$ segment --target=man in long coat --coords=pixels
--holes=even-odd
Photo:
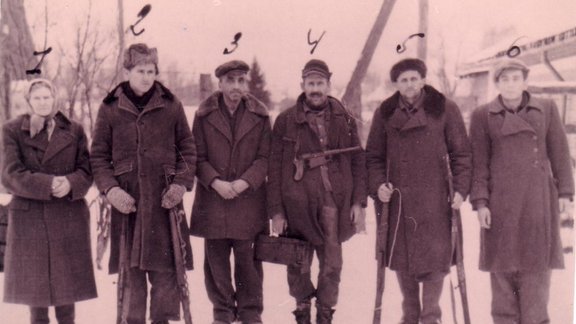
[[[333,155],[326,159],[326,163],[311,168],[306,160],[302,179],[295,179],[294,160],[307,153],[320,153],[327,150],[353,148],[360,145],[355,122],[340,102],[329,95],[331,72],[324,61],[313,59],[306,64],[302,73],[303,81],[301,85],[303,92],[299,97],[295,106],[281,113],[274,124],[269,168],[268,203],[269,214],[273,221],[274,232],[281,233],[286,223],[291,236],[299,237],[311,243],[318,256],[320,267],[316,289],[311,280],[310,265],[314,253],[308,255],[308,267],[288,266],[288,282],[291,294],[296,300],[297,307],[294,314],[298,323],[310,323],[311,298],[316,297],[317,323],[331,323],[337,299],[342,265],[342,243],[355,234],[355,224],[364,221],[363,209],[366,205],[366,180],[365,159],[363,150]]]
[[[492,291],[492,316],[495,324],[520,323],[524,324],[549,323],[547,308],[550,284],[551,270],[563,268],[562,248],[559,233],[559,212],[567,210],[574,193],[574,185],[568,145],[556,105],[553,100],[536,98],[526,91],[526,81],[529,70],[522,61],[515,59],[505,59],[495,66],[493,75],[499,95],[491,102],[475,109],[471,122],[471,136],[474,160],[471,200],[477,212],[481,228],[480,270],[490,272]]]
[[[247,74],[249,67],[245,62],[234,60],[221,65],[214,71],[221,88],[201,103],[194,120],[193,129],[197,147],[197,176],[199,180],[192,213],[191,234],[205,238],[205,256],[204,269],[206,289],[213,306],[214,324],[228,324],[238,320],[245,324],[260,324],[263,308],[262,283],[263,278],[262,263],[254,259],[254,242],[257,235],[266,229],[267,221],[265,202],[265,184],[270,146],[271,126],[266,106],[248,93],[248,83]],[[236,292],[231,281],[230,251],[234,253]]]
[[[389,74],[398,90],[375,111],[366,149],[369,190],[370,195],[375,199],[377,208],[381,208],[381,203],[390,200],[389,211],[389,226],[387,248],[387,266],[396,272],[403,296],[403,324],[440,323],[441,315],[439,300],[442,290],[444,276],[449,272],[452,254],[449,198],[454,200],[452,208],[458,208],[469,192],[471,173],[471,152],[463,120],[456,104],[432,87],[425,84],[426,64],[418,59],[404,59],[393,66]],[[454,197],[449,197],[448,177],[446,164],[448,160],[453,174]],[[420,300],[420,283],[422,283],[422,304]],[[400,192],[395,194],[390,198],[393,188]]]
[[[129,262],[128,283],[130,298],[122,298],[130,301],[128,311],[128,323],[145,323],[146,316],[147,276],[151,284],[150,316],[154,323],[167,323],[179,319],[179,300],[168,210],[180,204],[185,191],[192,188],[195,171],[195,144],[181,103],[169,90],[155,80],[158,73],[158,60],[156,48],[149,48],[144,44],[133,44],[127,50],[123,61],[129,81],[120,83],[104,100],[99,110],[93,139],[91,161],[95,181],[100,191],[104,193],[113,207],[112,216],[111,254],[109,268],[111,273],[118,272],[121,251],[119,246],[122,235],[126,238],[125,262]],[[183,221],[180,225],[186,247],[186,267],[192,269],[191,252],[187,225]],[[173,179],[171,184],[167,185],[166,180],[168,176]]]

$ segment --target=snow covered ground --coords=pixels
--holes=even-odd
[[[374,259],[375,225],[373,206],[367,208],[367,235],[357,235],[344,245],[344,265],[339,302],[334,320],[335,324],[371,323],[375,293],[376,271],[376,263]],[[491,293],[488,274],[477,270],[479,246],[479,236],[476,216],[466,203],[462,211],[465,241],[465,261],[469,299],[472,322],[476,324],[491,323],[490,310]],[[292,311],[295,304],[288,294],[285,267],[272,264],[264,264],[264,297],[265,307],[263,317],[264,323],[293,323]],[[77,324],[105,323],[110,324],[115,323],[116,309],[116,276],[109,275],[103,270],[96,270],[99,298],[77,303]],[[553,271],[550,306],[551,323],[572,323],[573,313],[574,267],[574,254],[566,254],[566,270]],[[203,281],[203,240],[193,237],[192,242],[196,270],[188,272],[192,314],[194,323],[208,324],[212,321],[211,305],[206,294]],[[401,316],[401,297],[395,276],[392,272],[386,271],[386,287],[384,295],[382,323],[398,323]],[[29,323],[27,306],[0,303],[0,324],[24,324]],[[453,324],[450,300],[449,283],[447,279],[441,302],[444,323]],[[187,193],[185,197],[186,208],[188,213],[192,203],[192,193]],[[3,274],[0,274],[0,297],[3,289]],[[94,217],[92,229],[94,233],[96,225]],[[95,245],[95,232],[92,239]],[[51,317],[55,323],[53,311]],[[464,322],[459,318],[458,323]]]

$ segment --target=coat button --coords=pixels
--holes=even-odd
[[[538,148],[534,148],[533,151],[533,152],[537,153],[538,152]]]
[[[539,138],[537,136],[533,136],[533,139],[536,140]]]

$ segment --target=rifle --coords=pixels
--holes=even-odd
[[[127,319],[129,310],[130,298],[131,296],[129,280],[130,263],[130,254],[128,250],[128,241],[129,237],[128,233],[129,229],[129,215],[121,215],[122,218],[121,223],[121,231],[119,257],[119,268],[117,292],[117,324],[128,324]]]
[[[302,179],[304,172],[304,164],[307,160],[309,169],[317,168],[316,167],[327,164],[330,160],[329,156],[350,152],[359,151],[362,149],[361,146],[355,146],[346,148],[329,150],[320,152],[310,153],[301,154],[299,157],[295,157],[293,163],[295,165],[296,169],[294,177],[294,181],[299,181]]]
[[[470,324],[469,303],[468,305],[466,282],[464,265],[463,260],[462,225],[460,211],[455,209],[450,206],[451,212],[451,232],[452,256],[455,260],[458,280],[458,288],[460,292],[462,303],[462,307],[464,318],[464,324]],[[450,165],[449,155],[446,155],[445,162],[447,172],[449,193],[449,203],[452,204],[454,195],[453,183],[452,182],[453,177]]]
[[[380,220],[377,226],[376,241],[377,276],[377,287],[373,319],[373,324],[381,324],[381,315],[383,294],[385,286],[386,251],[388,231],[389,207],[389,203],[384,203],[380,201],[375,201],[376,213]],[[381,208],[377,207],[381,204]]]
[[[170,228],[175,265],[177,283],[180,294],[180,299],[182,306],[184,320],[185,324],[192,324],[192,318],[190,308],[190,301],[187,278],[185,261],[186,259],[186,244],[182,236],[182,232],[180,230],[180,225],[185,219],[185,213],[182,207],[182,203],[181,203],[169,210]],[[166,179],[167,189],[169,186],[171,176],[166,175]]]

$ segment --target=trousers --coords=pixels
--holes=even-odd
[[[75,305],[73,304],[66,305],[54,306],[57,320],[59,324],[74,324],[75,314]],[[45,324],[49,323],[48,307],[30,307],[31,324]]]
[[[429,273],[425,275],[414,276],[404,272],[396,272],[398,280],[403,297],[402,305],[403,315],[401,324],[435,324],[440,323],[442,314],[439,304],[443,286],[444,277],[447,273]],[[422,301],[420,301],[420,283],[422,283]]]

